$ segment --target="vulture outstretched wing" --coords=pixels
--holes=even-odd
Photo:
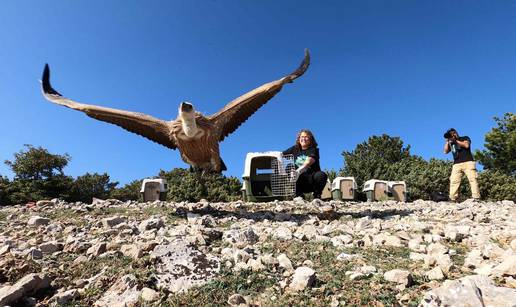
[[[302,63],[296,71],[280,79],[263,85],[237,98],[226,105],[223,109],[209,117],[210,121],[218,128],[219,141],[221,141],[227,136],[233,132],[254,113],[269,100],[282,89],[283,85],[292,81],[302,75],[307,69],[310,63],[310,57],[308,49],[305,49],[305,56]]]
[[[162,120],[140,113],[126,111],[86,104],[79,103],[65,97],[52,88],[49,78],[50,72],[48,64],[46,64],[44,70],[42,78],[42,91],[45,98],[50,101],[57,104],[86,113],[90,117],[119,126],[129,131],[147,138],[152,141],[172,149],[176,149],[176,144],[170,133],[172,123]]]

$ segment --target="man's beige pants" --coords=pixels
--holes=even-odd
[[[480,198],[480,195],[477,180],[477,176],[476,165],[475,161],[470,161],[454,164],[453,163],[452,172],[450,178],[450,187],[449,198],[452,200],[456,200],[458,196],[458,192],[459,190],[462,177],[462,173],[465,173],[469,181],[470,186],[473,198],[478,199]]]

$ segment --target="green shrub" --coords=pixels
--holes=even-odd
[[[66,199],[69,201],[79,201],[89,203],[91,202],[93,198],[107,199],[115,188],[118,183],[116,182],[110,182],[110,177],[107,173],[101,174],[95,173],[93,174],[87,173],[83,175],[76,178],[71,187],[69,197]]]
[[[516,176],[516,114],[510,113],[505,113],[503,118],[494,117],[494,118],[498,126],[488,132],[485,137],[485,150],[475,152],[475,158],[479,163],[483,165],[485,170],[497,170],[509,175]]]
[[[501,171],[492,171],[488,170],[479,173],[478,181],[481,195],[482,199],[491,200],[512,200],[516,202],[516,177],[508,175]]]
[[[363,186],[364,182],[370,179],[387,179],[389,167],[395,163],[410,157],[410,146],[404,147],[403,142],[399,137],[392,137],[385,134],[381,136],[371,136],[367,141],[357,145],[355,149],[351,152],[345,151],[342,154],[344,158],[344,166],[339,175],[354,177],[360,190]]]
[[[167,179],[168,189],[167,200],[172,201],[185,201],[194,202],[203,199],[214,202],[222,202],[240,199],[241,193],[241,182],[235,177],[228,177],[218,174],[206,174],[202,175],[198,172],[195,172],[180,168],[176,168],[168,172],[161,170],[158,177]]]
[[[8,178],[0,175],[0,206],[6,205],[10,205],[11,204],[9,199],[10,189],[10,182]]]
[[[116,188],[112,190],[110,197],[110,198],[114,198],[122,201],[135,200],[135,201],[140,199],[140,191],[143,180],[135,180],[120,188]]]
[[[408,188],[411,188],[409,182],[415,182],[420,176],[421,171],[425,162],[422,158],[410,155],[410,146],[404,147],[403,142],[399,137],[394,137],[384,134],[380,136],[370,136],[367,141],[357,145],[353,151],[344,151],[342,154],[344,158],[344,165],[339,174],[341,176],[351,176],[355,178],[358,186],[358,198],[365,201],[365,195],[362,191],[363,185],[368,179],[391,180],[406,180]],[[416,198],[423,194],[416,188],[414,191]]]
[[[31,145],[25,145],[26,149],[14,154],[14,161],[5,160],[5,164],[11,168],[15,175],[14,179],[9,186],[9,193],[8,197],[11,204],[25,203],[29,201],[36,201],[42,199],[46,199],[60,197],[66,198],[73,182],[73,178],[64,175],[63,169],[71,159],[69,155],[60,155],[52,154],[42,147],[35,147]]]

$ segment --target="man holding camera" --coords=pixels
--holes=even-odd
[[[450,178],[450,186],[449,197],[451,201],[457,201],[458,193],[462,177],[462,173],[465,173],[469,181],[473,199],[480,200],[480,195],[477,180],[477,176],[476,165],[472,155],[470,146],[471,142],[470,138],[466,136],[460,137],[455,129],[451,127],[444,135],[446,142],[444,146],[444,153],[446,154],[451,151],[453,155],[454,161]]]

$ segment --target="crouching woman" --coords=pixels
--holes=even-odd
[[[314,198],[320,198],[327,181],[327,175],[320,170],[319,155],[319,150],[315,138],[310,130],[303,129],[298,134],[296,140],[295,145],[282,152],[284,155],[291,154],[294,156],[294,162],[296,166],[296,169],[293,173],[294,179],[296,179],[296,196],[303,196],[304,193],[313,193]]]

